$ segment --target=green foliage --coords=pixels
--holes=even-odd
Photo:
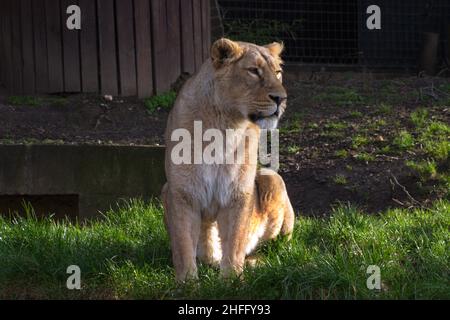
[[[175,102],[177,96],[176,92],[172,91],[168,91],[168,92],[148,98],[144,100],[144,103],[147,109],[150,113],[153,113],[159,109],[157,108],[168,110],[172,107]]]
[[[241,19],[225,20],[224,25],[225,33],[228,38],[236,40],[254,43],[260,45],[265,45],[273,42],[277,39],[286,38],[295,38],[295,31],[301,27],[302,21],[300,20],[294,20],[290,22],[283,22],[279,20],[268,19],[264,19]]]

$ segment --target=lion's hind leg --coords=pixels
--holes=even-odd
[[[295,214],[288,196],[284,181],[279,174],[272,170],[263,168],[257,172],[256,183],[258,192],[259,208],[261,214],[267,217],[267,221],[266,232],[263,238],[263,240],[273,239],[280,234],[286,236],[290,236],[293,231],[295,219]]]
[[[222,258],[222,251],[217,222],[202,221],[200,236],[197,249],[197,258],[202,262],[210,265],[219,266]]]

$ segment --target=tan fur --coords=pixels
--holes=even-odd
[[[279,175],[266,169],[256,171],[260,127],[275,125],[286,107],[286,93],[279,74],[281,60],[279,56],[283,47],[276,43],[263,47],[252,44],[220,39],[212,45],[211,58],[204,63],[199,72],[184,85],[169,116],[166,132],[166,174],[168,182],[163,188],[162,195],[165,211],[164,219],[169,234],[176,277],[178,281],[197,277],[196,257],[209,263],[219,263],[224,276],[242,273],[245,258],[262,241],[274,238],[279,234],[291,234],[294,222],[294,214],[283,181]],[[218,129],[225,134],[226,129],[241,129],[243,134],[229,146],[231,154],[235,154],[241,145],[245,144],[245,162],[241,164],[174,164],[171,160],[171,152],[177,142],[170,141],[174,129],[185,128],[193,135],[194,121],[202,121],[203,131],[211,128]],[[281,97],[282,103],[278,109],[270,95]]]

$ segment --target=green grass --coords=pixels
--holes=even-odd
[[[44,105],[48,105],[57,107],[60,106],[64,106],[68,103],[67,98],[61,97],[46,97],[24,96],[9,96],[7,99],[7,103],[14,106],[30,106],[35,107]]]
[[[302,128],[301,123],[302,125],[302,120],[303,114],[299,112],[298,112],[291,114],[289,118],[286,122],[286,123],[281,126],[280,131],[281,134],[285,134],[298,133],[300,132]]]
[[[359,105],[364,103],[364,98],[356,91],[354,89],[342,87],[331,86],[326,88],[326,92],[318,94],[314,97],[314,101],[320,103],[325,103],[332,104],[338,106],[348,106]]]
[[[450,140],[434,140],[436,141],[429,140],[424,143],[424,148],[427,153],[436,159],[443,162],[447,160],[449,156],[450,150]]]
[[[429,121],[421,131],[419,138],[419,140],[428,156],[432,157],[439,161],[444,162],[449,158],[450,148],[450,126],[444,123],[437,121]]]
[[[340,149],[340,150],[335,151],[335,154],[334,155],[339,158],[347,158],[348,156],[348,151],[344,149]]]
[[[29,106],[38,106],[42,104],[42,100],[39,98],[31,96],[11,96],[7,98],[7,103],[14,106],[24,106],[22,105]]]
[[[144,103],[148,111],[148,112],[152,113],[156,112],[159,108],[163,109],[168,110],[172,107],[175,102],[177,96],[176,92],[172,91],[168,91],[168,92],[161,94],[153,96],[144,100]]]
[[[333,177],[333,181],[335,184],[342,185],[346,185],[348,183],[346,177],[343,175],[337,174],[339,175],[337,175]]]
[[[393,109],[392,105],[384,103],[381,103],[376,112],[377,114],[384,115],[388,115],[392,113],[393,111]]]
[[[324,132],[320,133],[320,135],[318,136],[328,139],[333,140],[337,141],[336,140],[344,138],[345,136],[344,132],[337,130],[332,131],[324,130]]]
[[[422,108],[415,111],[410,114],[411,122],[417,127],[423,127],[429,117],[429,113],[427,109]]]
[[[436,121],[431,121],[425,129],[424,133],[427,137],[440,136],[448,137],[450,134],[450,126],[442,122]]]
[[[369,144],[370,141],[368,137],[367,136],[357,135],[352,138],[352,147],[353,149],[357,149],[368,144]]]
[[[362,112],[358,111],[351,111],[349,114],[350,118],[356,119],[358,118],[362,118],[363,116]]]
[[[65,106],[69,103],[68,102],[67,98],[61,97],[52,97],[45,100],[49,103],[49,104],[56,107],[60,106],[61,107]]]
[[[440,195],[440,197],[450,199],[450,168],[448,163],[450,152],[450,126],[443,122],[433,119],[428,110],[422,108],[415,111],[410,114],[411,123],[415,126],[415,142],[410,134],[399,135],[396,139],[393,144],[398,146],[402,145],[405,147],[409,144],[408,150],[411,149],[414,153],[418,155],[415,159],[411,159],[405,162],[406,166],[410,168],[416,172],[420,180],[419,184],[423,190],[429,190],[429,192]]]
[[[326,124],[325,123],[324,129],[330,131],[340,131],[345,129],[349,126],[346,123],[342,122],[330,122]]]
[[[301,148],[299,146],[295,145],[292,145],[287,147],[287,152],[290,154],[296,154],[300,152]]]
[[[373,155],[366,152],[361,152],[357,154],[356,153],[355,158],[356,160],[367,163],[371,162],[375,160],[375,157]]]
[[[376,152],[379,154],[390,154],[392,151],[390,146],[388,145],[383,147]]]
[[[366,128],[369,130],[377,131],[382,129],[383,126],[384,128],[387,124],[386,120],[382,119],[377,119],[375,120],[371,119],[367,124]]]
[[[320,133],[320,136],[329,139],[335,139],[344,137],[344,131],[348,126],[346,123],[342,122],[328,122],[328,123],[324,125],[323,130],[324,131]]]
[[[314,130],[319,128],[319,125],[317,123],[313,122],[314,123],[308,123],[306,126],[307,129]]]
[[[259,250],[261,265],[245,271],[244,280],[222,281],[216,269],[200,265],[200,281],[179,287],[174,282],[168,239],[162,220],[162,210],[158,204],[145,205],[139,201],[133,201],[115,212],[109,212],[104,220],[83,227],[65,222],[56,223],[48,219],[38,221],[31,216],[11,221],[0,217],[0,298],[124,298],[167,299],[179,298],[234,299],[418,299],[450,299],[449,267],[450,255],[450,202],[437,201],[431,209],[391,210],[378,216],[368,215],[354,207],[342,206],[335,209],[330,218],[301,217],[297,220],[292,242],[281,239],[268,244]],[[70,291],[65,288],[67,278],[66,267],[75,264],[81,268],[82,291]],[[367,276],[366,271],[369,265],[378,265],[381,270],[382,291],[370,290],[366,287]]]
[[[435,179],[438,175],[438,171],[436,163],[434,160],[425,160],[423,161],[418,161],[420,162],[412,161],[406,161],[406,165],[410,168],[416,171],[420,176],[422,181],[426,181],[431,179]]]
[[[394,146],[403,151],[409,150],[413,148],[415,144],[414,138],[413,137],[410,133],[405,130],[401,130],[398,135],[394,138],[393,143]]]

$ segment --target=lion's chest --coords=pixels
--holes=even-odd
[[[209,209],[217,207],[228,207],[235,197],[243,192],[247,192],[253,188],[256,168],[246,168],[250,170],[242,170],[242,167],[238,165],[206,165],[199,167],[198,173],[201,178],[202,194],[200,201],[202,209]]]

